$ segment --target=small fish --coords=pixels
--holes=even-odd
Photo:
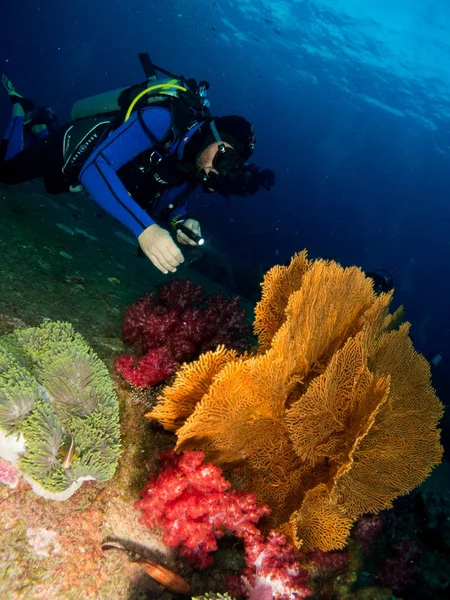
[[[74,440],[72,436],[70,436],[71,442],[68,450],[65,454],[64,459],[62,465],[64,469],[65,469],[69,468],[73,461],[75,457],[75,451]]]
[[[128,549],[118,542],[107,542],[102,545],[103,550],[115,549],[123,552],[128,555],[128,559],[132,562],[140,564],[146,573],[169,591],[176,594],[187,594],[190,590],[190,586],[183,578],[162,565],[155,562],[150,559]]]

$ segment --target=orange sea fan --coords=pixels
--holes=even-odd
[[[316,548],[324,550],[343,548],[346,542],[346,522],[352,522],[361,515],[368,512],[375,513],[391,506],[394,499],[409,492],[422,482],[441,459],[443,450],[439,441],[439,431],[436,426],[442,414],[442,406],[429,383],[430,372],[427,361],[413,349],[408,333],[409,325],[403,324],[399,330],[384,334],[376,343],[376,349],[368,364],[377,376],[389,375],[375,379],[378,383],[378,389],[364,399],[364,404],[370,399],[369,405],[361,405],[352,415],[354,424],[346,429],[346,442],[354,444],[331,469],[329,482],[314,499],[313,505],[317,515],[312,519],[307,504],[312,492],[308,492],[298,511],[294,512],[281,530],[290,533],[293,539],[300,540],[305,551]],[[328,395],[315,395],[319,403]],[[318,515],[321,520],[321,528],[316,528]],[[340,531],[342,536],[338,542],[335,531]],[[340,527],[336,527],[336,519],[342,519]],[[327,539],[324,535],[327,530],[331,536]],[[321,377],[326,379],[328,371]],[[299,409],[295,405],[291,412]]]
[[[286,319],[285,310],[290,296],[294,292],[300,289],[303,276],[310,266],[310,263],[307,258],[307,252],[305,251],[295,254],[288,266],[275,265],[265,274],[263,282],[261,283],[262,291],[262,297],[255,309],[254,332],[258,339],[259,350],[263,351],[269,348],[273,337]]]
[[[194,447],[205,452],[208,458],[213,459],[222,466],[232,463],[240,462],[253,454],[251,444],[260,439],[265,441],[283,417],[286,393],[282,377],[282,371],[277,364],[283,362],[269,351],[266,355],[257,356],[231,362],[224,367],[216,377],[209,390],[197,405],[194,411],[177,433],[178,438],[177,449],[185,450]]]
[[[386,398],[389,390],[388,378],[375,378],[367,367],[367,354],[363,346],[363,332],[348,340],[343,348],[334,355],[325,372],[311,382],[307,390],[286,412],[285,418],[293,448],[297,455],[313,467],[325,460],[332,464],[341,464],[346,460],[351,449],[350,443],[364,432],[371,415]]]
[[[237,352],[226,348],[222,344],[214,351],[209,351],[201,355],[197,361],[183,364],[177,374],[173,384],[165,387],[162,393],[158,398],[159,403],[145,416],[150,419],[157,419],[167,430],[177,431],[192,413],[196,405],[208,390],[215,377],[227,363],[237,358]]]
[[[275,528],[289,520],[294,512],[301,506],[307,492],[328,478],[328,466],[325,462],[313,469],[298,458],[290,445],[289,439],[285,439],[283,444],[276,445],[279,447],[268,444],[275,452],[269,459],[266,452],[262,452],[261,456],[265,456],[266,460],[261,461],[259,456],[253,455],[237,469],[233,470],[231,474],[231,480],[236,487],[245,490],[251,490],[257,495],[258,501],[271,507],[271,514],[264,519],[268,528]]]
[[[430,383],[430,370],[427,360],[415,351],[408,333],[410,324],[403,324],[400,329],[383,335],[378,342],[376,351],[369,359],[369,367],[374,376],[382,377],[389,376],[390,386],[386,401],[380,405],[372,425],[361,439],[357,440],[348,465],[343,464],[337,473],[333,491],[335,502],[345,506],[346,513],[354,518],[366,512],[375,512],[391,506],[394,499],[414,489],[429,475],[434,466],[441,461],[443,449],[440,443],[440,432],[437,425],[443,413],[443,407]]]
[[[343,548],[352,522],[364,512],[376,512],[391,505],[394,498],[416,487],[440,460],[442,452],[437,426],[443,408],[430,385],[430,373],[426,360],[415,352],[408,336],[408,326],[399,326],[402,310],[390,315],[388,311],[392,294],[374,295],[371,281],[356,267],[344,269],[332,261],[307,261],[305,252],[293,258],[290,266],[273,269],[263,282],[263,299],[259,305],[255,325],[261,344],[258,354],[239,358],[219,353],[189,366],[160,397],[161,404],[149,414],[177,432],[179,450],[202,449],[209,459],[232,471],[232,480],[272,507],[271,526],[279,526],[306,550]]]
[[[370,280],[356,267],[344,269],[336,263],[317,259],[304,275],[300,290],[291,294],[286,310],[286,320],[272,340],[272,348],[275,355],[281,359],[284,380],[288,388],[288,406],[305,391],[307,385],[314,377],[323,372],[334,354],[350,336],[356,335],[365,325],[365,314],[373,305],[375,297]]]
[[[301,548],[303,552],[309,552],[315,550],[329,551],[344,548],[354,520],[346,515],[342,507],[330,501],[329,491],[325,484],[319,484],[307,492],[300,508],[291,515],[291,519],[280,527],[281,531],[291,539],[297,548]]]

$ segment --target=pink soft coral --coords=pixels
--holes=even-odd
[[[161,287],[159,292],[146,293],[135,303],[126,308],[123,326],[123,339],[143,355],[135,366],[135,359],[130,356],[122,356],[117,359],[114,365],[117,371],[135,386],[142,387],[155,384],[166,379],[175,372],[177,364],[191,360],[207,350],[214,349],[220,344],[242,351],[249,348],[248,337],[251,331],[250,323],[245,321],[245,310],[239,308],[239,298],[226,299],[220,292],[205,297],[205,292],[203,286],[194,284],[189,280],[181,281],[175,279]]]
[[[267,537],[250,535],[246,535],[244,541],[247,567],[242,574],[242,583],[244,594],[251,600],[285,600],[306,598],[312,593],[306,584],[310,574],[300,566],[301,555],[291,544],[287,543],[285,536],[272,530]]]

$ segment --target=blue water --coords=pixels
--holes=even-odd
[[[207,239],[228,256],[238,272],[248,263],[256,277],[276,262],[286,262],[294,252],[306,247],[311,255],[333,258],[345,265],[356,264],[367,270],[384,267],[395,276],[396,302],[404,304],[417,348],[427,354],[442,348],[450,361],[450,313],[448,306],[450,263],[450,170],[450,4],[444,0],[326,0],[320,1],[220,0],[91,0],[30,2],[10,2],[3,10],[0,41],[1,70],[9,75],[20,91],[44,105],[53,105],[64,119],[68,118],[73,100],[144,79],[136,54],[148,50],[156,63],[181,74],[211,81],[210,98],[215,114],[239,113],[253,121],[257,134],[256,163],[275,170],[278,182],[271,192],[261,192],[252,198],[231,200],[197,194],[193,203]],[[9,109],[4,93],[0,99],[0,122],[7,124]]]

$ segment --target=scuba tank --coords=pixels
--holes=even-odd
[[[191,102],[196,99],[197,108],[202,112],[208,112],[209,102],[205,97],[210,84],[204,80],[197,85],[194,79],[187,80],[182,76],[178,76],[153,64],[148,53],[140,53],[139,58],[147,80],[140,84],[129,87],[123,87],[78,100],[72,105],[71,116],[72,121],[103,115],[119,114],[126,110],[125,121],[135,106],[134,102],[142,99],[142,103],[151,104],[161,103],[169,96],[178,98],[183,95],[188,95]],[[162,73],[164,77],[158,77],[157,72]]]
[[[119,112],[121,107],[118,102],[120,96],[127,88],[124,87],[113,90],[78,100],[73,104],[71,112],[71,120],[73,121],[99,115]]]
[[[72,121],[100,115],[119,113],[123,108],[123,104],[122,99],[133,91],[144,91],[145,88],[150,90],[146,95],[147,105],[164,102],[166,96],[179,97],[180,91],[176,88],[181,86],[181,80],[167,77],[162,79],[157,78],[157,85],[152,85],[142,84],[137,86],[120,88],[78,100],[72,107],[71,116]]]

